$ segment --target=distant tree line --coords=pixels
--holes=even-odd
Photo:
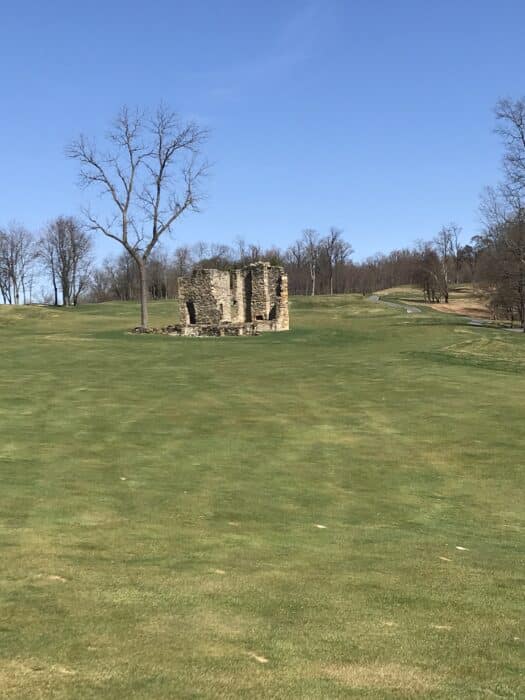
[[[173,298],[177,295],[177,277],[189,275],[194,268],[203,267],[227,269],[262,260],[286,267],[289,277],[289,289],[292,294],[324,294],[351,291],[345,269],[350,263],[352,248],[344,239],[341,230],[333,227],[324,238],[312,229],[306,229],[300,238],[286,250],[275,247],[264,247],[239,239],[232,245],[200,241],[191,246],[179,246],[171,254],[160,248],[153,252],[147,264],[148,295],[153,299]],[[136,267],[130,263],[128,256],[124,255],[107,259],[94,271],[90,293],[91,299],[95,301],[114,299],[125,300],[136,299],[140,285]]]
[[[191,246],[183,244],[170,252],[158,245],[146,261],[147,297],[154,300],[177,298],[178,277],[189,275],[198,266],[226,269],[261,260],[284,266],[288,273],[290,293],[296,295],[359,293],[365,295],[384,289],[404,285],[417,285],[425,300],[432,303],[448,302],[450,290],[454,285],[471,282],[486,291],[496,317],[522,321],[525,301],[525,288],[515,276],[519,271],[519,226],[502,237],[498,229],[476,236],[466,245],[460,243],[461,228],[452,223],[442,228],[432,240],[385,254],[378,253],[359,263],[352,260],[352,247],[339,228],[331,227],[324,236],[313,229],[306,229],[288,248],[264,247],[239,239],[232,245],[200,241]],[[0,292],[4,303],[29,303],[34,300],[36,280],[46,284],[38,299],[54,305],[76,305],[81,300],[92,302],[139,300],[141,293],[141,277],[135,261],[126,252],[106,259],[99,265],[93,265],[92,242],[89,232],[74,217],[57,217],[37,237],[17,223],[0,230]],[[514,248],[507,245],[518,238]]]
[[[482,234],[475,238],[475,244],[481,254],[480,279],[490,295],[490,302],[495,316],[509,319],[512,323],[517,320],[525,332],[525,97],[514,101],[506,99],[499,101],[496,107],[497,131],[503,141],[503,177],[500,183],[487,189],[483,198],[481,209],[485,224]]]
[[[89,235],[74,217],[59,217],[49,223],[40,235],[36,235],[17,222],[0,229],[0,293],[3,303],[8,304],[32,303],[35,296],[35,285],[39,280],[42,284],[42,289],[38,295],[39,300],[54,304],[68,306],[77,304],[81,295],[87,291],[91,282],[92,264],[92,242]],[[51,296],[47,290],[52,289]]]
[[[224,269],[245,265],[258,260],[265,260],[284,267],[288,273],[290,294],[297,295],[338,294],[353,292],[368,294],[385,288],[408,284],[419,284],[428,302],[448,301],[449,285],[473,280],[476,266],[476,255],[472,246],[459,245],[459,228],[452,224],[440,232],[434,241],[419,244],[411,249],[395,250],[388,254],[378,254],[361,262],[354,262],[351,258],[353,250],[340,228],[332,227],[324,237],[312,229],[306,229],[300,237],[286,249],[275,247],[263,247],[240,239],[232,246],[226,244],[199,242],[191,246],[180,246],[170,253],[159,247],[151,256],[147,266],[148,294],[151,299],[164,299],[177,297],[177,277],[189,275],[194,268],[205,267]],[[140,283],[136,268],[126,254],[106,259],[103,264],[94,270],[88,296],[93,301],[138,299]]]

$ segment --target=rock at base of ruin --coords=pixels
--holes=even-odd
[[[139,326],[132,329],[131,333],[142,334],[156,334],[195,337],[204,336],[212,337],[233,336],[240,336],[247,335],[252,336],[260,334],[257,324],[253,323],[221,323],[216,325],[210,324],[197,324],[188,326],[184,326],[180,324],[170,325],[161,328],[149,327],[147,328]]]

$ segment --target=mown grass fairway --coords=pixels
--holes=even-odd
[[[353,297],[292,300],[292,332],[249,338],[191,339],[125,334],[138,318],[137,306],[114,303],[69,310],[0,308],[1,365],[0,696],[8,698],[462,698],[525,697],[519,674],[523,669],[523,503],[525,340],[520,334],[466,326],[460,318],[428,311],[415,315]],[[176,319],[175,304],[159,303],[150,307],[153,325]]]

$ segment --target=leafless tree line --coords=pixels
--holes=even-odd
[[[43,282],[46,289],[49,285],[54,292],[49,300],[45,291],[42,297],[54,304],[68,306],[77,304],[81,294],[88,288],[92,263],[92,243],[89,235],[74,217],[59,217],[49,223],[41,234],[35,234],[20,224],[12,223],[0,230],[0,294],[3,302],[7,304],[31,303],[34,299],[34,292],[37,281]]]
[[[354,262],[351,257],[353,251],[340,228],[331,227],[324,236],[309,227],[285,250],[275,246],[265,247],[238,239],[233,245],[199,242],[191,246],[180,246],[170,253],[158,248],[151,256],[147,267],[148,293],[150,298],[157,299],[177,297],[177,277],[188,275],[196,267],[226,269],[261,260],[284,266],[288,274],[290,294],[297,295],[338,294],[353,292],[365,294],[391,287],[409,284],[419,285],[429,302],[447,301],[451,285],[474,280],[477,260],[476,250],[470,245],[462,246],[459,241],[460,229],[454,223],[442,228],[433,241],[417,243],[414,247],[375,255],[361,262]],[[89,297],[94,301],[115,299],[126,300],[139,298],[140,282],[136,267],[126,254],[107,260],[94,273]]]
[[[149,258],[146,265],[147,291],[148,297],[154,299],[171,298],[177,296],[177,281],[180,276],[187,276],[195,267],[205,267],[224,269],[240,266],[261,260],[286,267],[292,293],[300,294],[337,293],[350,290],[345,282],[344,267],[348,263],[352,248],[342,237],[342,230],[332,227],[326,236],[321,236],[312,229],[306,229],[296,242],[284,251],[275,246],[267,247],[237,239],[233,245],[200,241],[191,246],[180,246],[170,253],[159,247]],[[141,285],[137,268],[128,255],[124,254],[114,258],[108,258],[93,273],[89,296],[93,301],[138,299]]]
[[[513,323],[517,320],[525,332],[525,98],[515,100],[501,99],[496,106],[497,132],[502,139],[503,147],[503,178],[497,186],[487,188],[482,201],[481,210],[485,225],[482,234],[475,238],[475,244],[479,252],[481,266],[480,277],[490,296],[494,316],[507,318]]]
[[[13,222],[4,228],[0,229],[0,293],[4,303],[13,304],[27,303],[31,301],[31,297],[34,278],[34,263],[36,255],[36,251],[33,238],[30,232],[21,225]]]
[[[354,278],[353,291],[368,294],[372,292],[405,285],[418,285],[426,301],[435,303],[448,302],[451,285],[473,281],[473,273],[471,249],[469,245],[461,246],[457,238],[457,245],[451,246],[450,239],[459,237],[460,229],[454,223],[443,228],[434,239],[426,241],[418,241],[413,247],[395,250],[387,254],[378,253],[355,266],[352,271]]]

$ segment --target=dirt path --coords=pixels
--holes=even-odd
[[[382,300],[378,295],[372,295],[367,298],[367,301],[370,301],[374,303],[381,303],[387,306],[391,307],[404,309],[408,313],[421,313],[421,309],[417,307],[399,303]]]
[[[434,310],[440,312],[447,312],[456,315],[465,321],[467,325],[478,327],[483,327],[522,333],[524,332],[522,328],[499,326],[494,326],[492,320],[487,318],[476,318],[460,313],[456,310],[450,309],[441,309],[442,305],[434,305],[429,306]],[[375,294],[367,297],[367,301],[375,303],[381,303],[387,306],[404,309],[408,313],[421,313],[421,309],[415,306],[406,305],[401,303],[382,300],[379,295]]]

